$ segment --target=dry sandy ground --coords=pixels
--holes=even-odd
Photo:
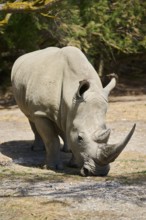
[[[122,97],[111,98],[109,108],[107,115],[107,123],[112,130],[110,142],[115,143],[122,139],[130,129],[135,122],[137,124],[135,133],[126,148],[115,162],[111,164],[111,171],[107,177],[83,177],[79,176],[79,171],[75,169],[71,169],[66,166],[62,173],[41,169],[44,159],[44,152],[35,153],[30,150],[33,136],[26,119],[16,105],[9,108],[1,108],[0,111],[0,165],[0,220],[8,220],[12,219],[19,220],[52,220],[67,219],[86,220],[84,219],[115,220],[146,220],[146,96],[142,96],[132,97],[128,96]],[[65,164],[71,154],[62,154]]]

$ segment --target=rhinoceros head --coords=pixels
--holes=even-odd
[[[100,88],[97,87],[94,82],[87,80],[80,81],[78,91],[77,91],[73,100],[72,115],[72,122],[70,125],[69,134],[69,138],[68,138],[71,149],[75,157],[76,161],[81,169],[81,175],[86,176],[90,175],[103,176],[107,175],[110,169],[109,164],[115,160],[125,147],[132,135],[135,128],[135,124],[129,133],[124,139],[124,140],[117,144],[108,144],[108,140],[110,135],[110,129],[107,128],[105,122],[105,118],[108,105],[107,99],[110,92],[114,87],[116,83],[116,81],[114,77],[109,84],[103,89],[102,87]]]

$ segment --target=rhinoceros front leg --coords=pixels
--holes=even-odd
[[[34,123],[29,120],[30,125],[32,130],[34,134],[34,138],[35,138],[33,143],[32,146],[32,150],[34,151],[38,151],[45,150],[45,147],[42,139],[38,132]]]
[[[59,170],[63,168],[60,156],[60,143],[59,138],[54,125],[53,122],[48,119],[48,118],[36,116],[35,119],[35,124],[36,128],[40,135],[45,145],[46,151],[46,162],[47,168],[54,169],[59,169]]]
[[[72,152],[72,156],[68,164],[69,167],[76,168],[78,167],[76,160]]]

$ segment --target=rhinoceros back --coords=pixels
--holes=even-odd
[[[57,111],[59,107],[60,103],[61,90],[62,84],[63,70],[62,72],[63,66],[63,59],[61,59],[60,49],[52,47],[42,50],[37,51],[24,55],[17,59],[13,66],[11,78],[15,98],[20,108],[24,113],[27,117],[31,117],[37,111],[41,111],[45,112],[48,111],[48,114],[52,114],[52,111]]]

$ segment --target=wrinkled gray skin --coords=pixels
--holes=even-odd
[[[54,169],[62,169],[62,162],[60,158],[60,145],[59,136],[61,136],[64,141],[64,151],[71,149],[73,156],[70,164],[72,165],[77,164],[81,169],[81,173],[83,176],[92,175],[107,175],[110,169],[109,164],[110,162],[114,161],[124,148],[130,139],[134,131],[135,125],[125,139],[120,144],[112,145],[107,144],[110,133],[110,129],[107,129],[105,122],[105,117],[108,105],[108,96],[110,92],[114,87],[116,83],[114,77],[111,81],[104,89],[103,87],[97,73],[82,52],[78,49],[74,47],[69,46],[61,49],[52,47],[26,54],[17,59],[13,67],[11,76],[14,95],[18,105],[29,121],[35,136],[34,146],[34,150],[36,150],[43,146],[44,142],[47,156],[47,167]]]

